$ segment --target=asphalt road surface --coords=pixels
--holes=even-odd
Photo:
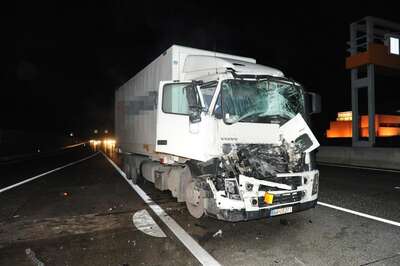
[[[400,265],[400,226],[319,205],[314,209],[282,217],[235,223],[218,221],[207,217],[197,220],[189,216],[184,203],[179,203],[167,192],[160,192],[147,182],[138,188],[155,202],[148,204],[103,155],[83,146],[51,156],[0,166],[0,189],[78,160],[86,159],[0,193],[0,265],[33,265],[34,256],[25,254],[27,249],[34,251],[35,258],[47,265],[199,265],[199,248],[222,265]],[[325,166],[320,166],[321,175],[319,201],[396,222],[400,222],[400,173]],[[134,213],[146,210],[155,224],[147,228],[159,227],[166,237],[155,237],[144,233],[142,228],[132,222]],[[165,216],[157,214],[153,209],[159,206],[167,213],[169,221],[175,222],[198,246],[185,246],[175,228],[167,225]],[[118,165],[118,157],[113,153],[108,154]]]

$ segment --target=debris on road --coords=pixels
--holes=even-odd
[[[144,209],[135,213],[132,217],[133,224],[134,224],[137,229],[148,235],[156,237],[166,237],[165,233],[162,230],[153,219],[148,212]]]
[[[35,252],[29,248],[28,248],[24,250],[26,251],[25,252],[28,258],[32,261],[34,265],[39,266],[44,266],[45,264],[39,260],[36,256]]]
[[[215,233],[213,235],[214,238],[218,236],[221,237],[222,237],[222,230],[220,229]]]

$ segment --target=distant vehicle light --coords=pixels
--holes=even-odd
[[[101,144],[101,141],[99,140],[95,140],[93,139],[89,141],[91,145],[95,145],[94,146]]]
[[[113,139],[104,139],[103,142],[105,145],[112,146],[116,144],[116,141]]]

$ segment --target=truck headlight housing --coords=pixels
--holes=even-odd
[[[318,171],[315,175],[313,180],[312,195],[316,195],[314,194],[318,193],[319,185],[319,174]]]
[[[240,199],[240,196],[238,188],[237,181],[235,178],[228,178],[226,179],[225,180],[225,190],[228,197],[228,198],[233,199]]]

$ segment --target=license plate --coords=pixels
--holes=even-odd
[[[288,207],[287,207],[276,209],[271,210],[270,215],[273,216],[285,214],[290,213],[292,213],[292,206]]]

